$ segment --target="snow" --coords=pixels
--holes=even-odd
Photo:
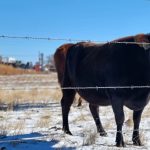
[[[96,132],[96,128],[92,117],[88,109],[88,104],[84,102],[83,107],[79,108],[74,104],[71,109],[69,117],[70,129],[74,135],[72,136],[64,134],[61,129],[62,125],[61,112],[60,104],[55,102],[51,102],[44,108],[28,108],[21,110],[2,112],[1,110],[1,119],[1,125],[5,131],[6,136],[0,138],[0,147],[4,147],[9,150],[34,150],[32,149],[41,150],[45,150],[61,148],[62,149],[86,149],[84,150],[93,149],[116,149],[115,144],[115,132],[116,128],[114,120],[114,117],[112,112],[111,107],[105,107],[101,109],[102,114],[101,119],[105,128],[107,132],[107,137],[100,137],[98,133]],[[123,131],[126,144],[127,144],[125,149],[150,149],[150,118],[142,118],[141,124],[141,128],[142,140],[144,142],[144,146],[140,147],[133,146],[131,138],[132,136],[132,127],[128,127],[125,122]],[[46,118],[47,124],[41,119]],[[13,125],[17,125],[14,128]],[[109,116],[104,116],[107,114]]]
[[[88,107],[88,103],[84,101],[81,107],[77,107],[76,102],[72,106],[69,115],[69,125],[73,136],[67,135],[62,131],[62,119],[60,102],[50,98],[48,101],[34,102],[34,104],[18,104],[17,108],[13,110],[0,110],[0,148],[7,150],[39,150],[62,149],[68,149],[89,150],[93,149],[104,150],[135,150],[139,149],[144,150],[150,149],[150,118],[149,114],[150,104],[146,107],[144,112],[142,116],[140,127],[140,133],[143,146],[139,147],[132,144],[132,132],[133,124],[131,120],[132,112],[125,107],[125,122],[123,128],[123,133],[126,146],[125,148],[117,148],[115,145],[116,127],[115,123],[114,116],[111,106],[105,107],[100,107],[100,117],[103,125],[107,133],[107,137],[102,137],[97,133],[95,124]]]

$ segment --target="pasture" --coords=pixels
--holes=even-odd
[[[0,148],[8,150],[23,150],[27,149],[30,150],[37,149],[35,150],[64,149],[100,149],[105,150],[128,149],[132,150],[143,149],[150,149],[150,104],[147,105],[143,113],[141,122],[140,127],[140,134],[143,145],[142,147],[133,146],[132,141],[132,132],[133,128],[132,115],[132,111],[131,111],[125,107],[125,120],[123,128],[123,133],[126,146],[125,148],[117,148],[115,144],[116,126],[113,112],[111,106],[105,107],[100,107],[100,114],[102,123],[108,135],[106,137],[102,137],[97,133],[95,124],[89,109],[88,103],[84,101],[81,107],[77,107],[76,101],[71,108],[69,116],[69,120],[70,128],[72,132],[73,136],[67,135],[62,131],[62,120],[60,100],[62,95],[60,89],[51,89],[48,87],[54,86],[58,86],[56,73],[52,73],[50,74],[44,74],[20,75],[0,76],[0,85],[1,83],[0,92]]]

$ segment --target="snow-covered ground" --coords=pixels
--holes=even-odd
[[[86,150],[95,149],[105,150],[128,149],[133,150],[142,149],[150,149],[150,104],[146,107],[142,117],[140,128],[140,133],[143,144],[141,147],[133,146],[132,141],[132,130],[133,126],[132,119],[132,112],[125,107],[125,121],[123,129],[124,137],[126,144],[126,148],[119,148],[115,147],[115,143],[116,127],[113,113],[111,107],[100,107],[100,116],[104,127],[107,132],[107,137],[101,137],[96,131],[96,127],[88,107],[88,103],[84,101],[81,107],[77,107],[75,102],[71,108],[69,116],[69,121],[70,129],[73,135],[74,136],[67,135],[63,133],[62,129],[62,123],[60,102],[50,97],[48,101],[40,100],[29,103],[24,103],[26,102],[20,103],[14,109],[2,110],[0,112],[0,149],[11,150],[39,150],[62,149],[82,149]],[[11,84],[11,76],[6,80],[3,78],[4,81],[1,80],[1,76],[0,78],[1,86],[2,84],[6,89],[7,85],[2,82],[8,81],[9,88],[10,87],[16,84],[15,80],[22,82],[22,79],[19,80],[14,77]],[[43,81],[48,80],[49,84],[55,80],[57,82],[56,78],[50,78],[49,80],[49,75],[45,75]],[[28,88],[29,87],[33,86],[33,81],[28,82]],[[28,79],[23,79],[25,83],[21,83],[22,86],[27,83],[25,81]],[[34,80],[34,84],[40,84],[35,82],[35,76]],[[16,89],[21,85],[17,84]],[[30,80],[28,75],[27,78]],[[38,79],[39,83],[41,81]]]

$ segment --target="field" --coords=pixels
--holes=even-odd
[[[56,75],[56,73],[52,73],[48,74],[16,75],[10,75],[0,76],[0,142],[0,149],[11,150],[30,150],[37,149],[35,150],[64,149],[82,149],[86,150],[95,149],[105,150],[128,149],[133,150],[142,149],[150,149],[150,104],[146,107],[142,117],[140,128],[140,134],[143,145],[144,146],[138,147],[132,145],[132,130],[133,126],[132,117],[132,113],[129,109],[125,108],[125,121],[123,129],[124,137],[126,144],[126,148],[115,148],[115,141],[116,127],[113,113],[111,107],[100,107],[100,114],[103,125],[108,134],[107,137],[100,137],[98,133],[96,132],[96,128],[88,107],[88,103],[84,101],[81,107],[77,107],[77,102],[75,101],[70,111],[69,117],[70,129],[74,136],[65,135],[62,130],[62,126],[61,109],[60,104],[61,94],[60,89],[50,89],[51,86],[58,86]]]

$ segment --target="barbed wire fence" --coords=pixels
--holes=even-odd
[[[145,45],[149,45],[150,43],[144,42],[126,42],[110,41],[104,41],[88,40],[75,39],[69,38],[57,38],[45,37],[41,37],[25,36],[12,36],[4,35],[0,35],[0,39],[14,39],[31,40],[38,40],[55,41],[59,41],[76,42],[89,42],[103,44],[109,43],[122,44],[136,44]],[[150,88],[150,85],[133,85],[129,86],[97,86],[81,87],[67,87],[53,86],[39,87],[25,88],[0,88],[0,90],[29,90],[38,89],[36,88],[41,89],[53,89],[70,90],[90,90],[97,89],[95,90],[106,89],[135,89]]]

